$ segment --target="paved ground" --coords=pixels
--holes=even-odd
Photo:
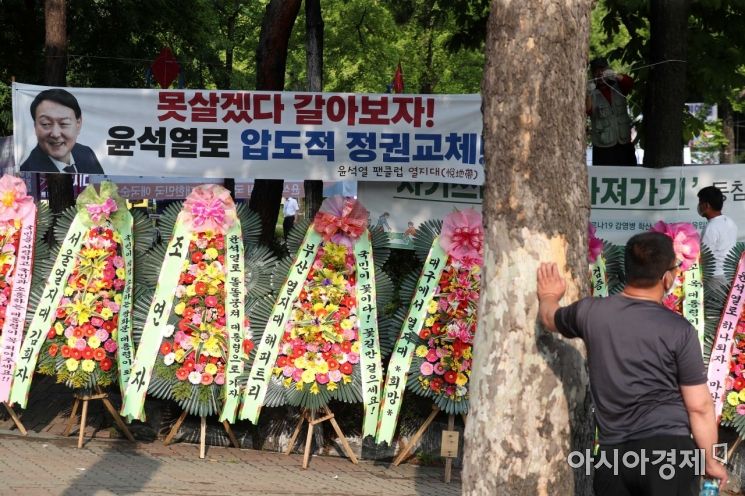
[[[460,481],[457,472],[451,485],[442,483],[443,469],[405,464],[397,468],[381,462],[361,461],[358,466],[340,457],[313,456],[308,470],[301,470],[302,455],[285,455],[269,452],[209,446],[205,460],[199,459],[197,445],[180,443],[165,447],[160,441],[133,444],[123,440],[91,440],[80,450],[76,448],[76,439],[32,432],[26,438],[7,430],[0,431],[0,494],[32,496],[41,495],[208,495],[213,496],[242,494],[331,496],[340,495],[417,495],[440,496],[460,494]]]
[[[132,426],[138,443],[131,443],[120,437],[99,402],[91,403],[84,447],[77,450],[77,424],[70,438],[61,436],[71,412],[72,393],[47,378],[36,378],[28,407],[21,416],[30,435],[21,437],[4,410],[0,407],[0,495],[60,495],[67,496],[90,495],[200,495],[213,496],[241,494],[330,496],[355,495],[412,495],[445,496],[461,494],[460,469],[454,469],[452,483],[443,483],[444,468],[440,466],[426,467],[408,463],[395,468],[387,461],[361,460],[358,466],[339,456],[313,456],[308,470],[302,470],[302,454],[288,456],[272,451],[208,446],[206,459],[200,460],[198,445],[186,441],[196,439],[196,425],[186,427],[176,443],[164,447],[162,440],[165,433],[161,426],[170,426],[178,412],[167,412],[167,405],[160,405],[149,412],[150,423]],[[207,437],[216,445],[228,443],[222,425],[212,421]],[[235,427],[242,446],[250,447],[253,443],[250,432]],[[360,445],[355,445],[355,452],[359,455]],[[188,418],[194,425],[199,419]]]

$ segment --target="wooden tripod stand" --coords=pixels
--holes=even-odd
[[[411,439],[408,444],[403,447],[398,455],[393,461],[394,466],[398,466],[407,458],[411,451],[417,444],[426,430],[441,410],[437,406],[433,406],[433,410],[427,418],[422,424]],[[452,472],[452,458],[447,458],[445,465],[445,482],[450,484]],[[455,425],[455,415],[451,414],[448,417],[448,430],[454,430]],[[467,418],[467,414],[461,414],[465,425]]]
[[[96,394],[89,395],[75,393],[75,399],[73,405],[71,414],[66,427],[62,435],[66,437],[69,436],[74,425],[78,408],[82,403],[82,408],[77,447],[82,449],[84,442],[84,435],[87,419],[88,403],[92,400],[101,400],[118,427],[131,442],[136,442],[127,426],[108,398],[108,394],[104,392],[98,387],[96,387]]]
[[[200,416],[200,459],[204,459],[206,455],[206,416]],[[164,441],[164,445],[166,446],[172,442],[173,438],[180,428],[187,415],[187,411],[184,410],[179,417],[169,432]],[[222,423],[224,427],[232,445],[236,448],[240,448],[240,445],[232,430],[229,423],[224,419]]]
[[[303,410],[301,417],[291,437],[285,454],[288,455],[293,451],[295,444],[304,423],[308,422],[308,428],[303,459],[303,469],[307,469],[309,463],[313,430],[314,426],[325,421],[330,422],[337,435],[345,453],[353,464],[358,464],[358,461],[347,441],[346,437],[335,420],[335,416],[327,406],[324,406],[325,415],[316,419],[316,412],[307,410]]]
[[[20,419],[14,410],[11,405],[6,402],[3,402],[3,405],[7,411],[9,415],[13,421],[16,427],[21,433],[24,437],[28,434],[25,428]]]

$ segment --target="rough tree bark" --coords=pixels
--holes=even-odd
[[[719,117],[722,121],[723,136],[728,140],[727,146],[726,144],[721,151],[720,163],[725,164],[730,164],[735,163],[736,147],[734,113],[731,103],[725,98],[718,106],[718,111]]]
[[[285,73],[288,45],[293,26],[302,0],[271,0],[266,9],[262,25],[256,57],[257,71],[257,90],[267,90],[280,91],[284,90]],[[276,223],[283,191],[283,180],[256,179],[254,184],[249,203],[249,209],[258,213],[262,221],[262,232],[260,240],[263,244],[272,244]]]
[[[305,0],[306,38],[306,61],[308,84],[308,91],[319,92],[323,91],[323,49],[324,27],[320,0]],[[305,217],[311,220],[320,208],[323,198],[323,180],[304,180],[305,203]]]
[[[644,107],[644,166],[654,168],[683,165],[683,110],[686,93],[687,27],[689,8],[689,0],[651,0],[649,17],[650,29],[650,65]]]
[[[66,20],[66,0],[45,0],[44,6],[45,18],[45,81],[48,86],[66,86],[67,41]],[[45,174],[50,208],[54,213],[59,212],[74,204],[73,176],[66,174]]]
[[[470,408],[465,434],[464,495],[590,495],[591,483],[581,470],[575,474],[566,462],[570,451],[592,447],[588,385],[583,344],[550,333],[537,324],[536,271],[540,261],[555,261],[568,279],[567,301],[587,292],[586,234],[589,211],[586,168],[584,164],[584,81],[592,0],[492,0],[486,44],[486,65],[482,84],[485,150],[485,255],[478,331],[475,336]]]

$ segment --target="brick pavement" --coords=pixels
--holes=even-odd
[[[381,462],[361,461],[358,466],[341,457],[313,456],[308,470],[301,470],[302,455],[295,454],[288,456],[271,452],[209,446],[205,460],[198,459],[198,446],[180,442],[166,447],[159,441],[148,443],[132,443],[122,440],[89,440],[81,450],[76,448],[76,439],[32,432],[25,438],[12,431],[1,429],[0,437],[0,494],[77,496],[82,495],[232,495],[236,494],[337,496],[346,495],[410,495],[447,496],[460,494],[461,484],[456,470],[452,484],[443,484],[443,468],[405,464],[397,468]]]

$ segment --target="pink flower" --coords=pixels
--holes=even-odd
[[[91,320],[91,324],[96,327],[101,327],[103,323],[103,319],[102,319],[98,317],[92,317]]]
[[[296,368],[293,372],[292,379],[296,382],[300,382],[302,378],[302,374],[303,370],[298,368]]]
[[[205,302],[206,306],[210,307],[214,307],[218,305],[218,300],[216,296],[214,296],[210,295],[205,298]]]
[[[31,217],[35,212],[36,208],[32,197],[27,194],[25,182],[21,179],[10,175],[3,175],[0,179],[0,221],[6,222],[18,220],[25,221]]]
[[[116,268],[123,268],[124,266],[124,258],[120,256],[117,256],[113,258],[113,263]]]
[[[95,335],[101,342],[105,342],[109,337],[109,333],[104,329],[100,328],[96,330]]]
[[[421,363],[420,368],[420,373],[425,376],[429,376],[433,374],[434,368],[432,364],[426,361],[425,361]]]
[[[438,362],[434,364],[434,369],[433,367],[434,372],[438,375],[444,375],[445,371],[445,369],[443,365],[440,363]]]
[[[117,347],[117,343],[113,340],[109,340],[104,343],[104,348],[107,352],[112,353],[116,352]]]
[[[113,198],[109,198],[102,203],[98,204],[86,204],[85,206],[90,218],[93,222],[98,224],[103,220],[108,219],[112,213],[118,211],[118,206]]]
[[[341,381],[342,377],[341,371],[337,370],[332,370],[328,372],[329,381],[333,382],[337,382]]]
[[[87,343],[85,339],[80,338],[76,341],[75,346],[75,348],[81,351],[85,349],[87,345]]]
[[[316,374],[316,382],[318,382],[320,384],[326,384],[329,382],[329,378],[328,374]]]
[[[348,356],[348,361],[353,364],[355,364],[359,363],[360,358],[359,354],[355,353],[349,353]]]
[[[284,377],[292,377],[295,369],[295,367],[291,366],[288,365],[288,366],[283,367],[282,372]]]
[[[745,404],[741,404],[736,407],[736,413],[739,415],[745,415]]]
[[[432,349],[430,349],[427,354],[425,359],[429,362],[436,362],[440,359],[438,358],[436,350]]]
[[[445,217],[439,241],[443,250],[455,260],[461,260],[467,258],[474,263],[480,264],[482,261],[484,236],[481,213],[473,209],[468,209],[461,211],[455,211]]]
[[[215,384],[219,385],[223,385],[225,382],[225,374],[223,373],[217,373],[214,378],[214,380]]]
[[[603,250],[603,243],[601,239],[596,236],[596,228],[592,223],[588,223],[588,263],[594,263]]]
[[[698,259],[700,252],[700,238],[698,233],[693,225],[689,223],[675,223],[667,224],[662,221],[658,221],[649,231],[663,233],[670,237],[673,241],[673,248],[677,259],[681,264],[681,271],[688,270]]]

